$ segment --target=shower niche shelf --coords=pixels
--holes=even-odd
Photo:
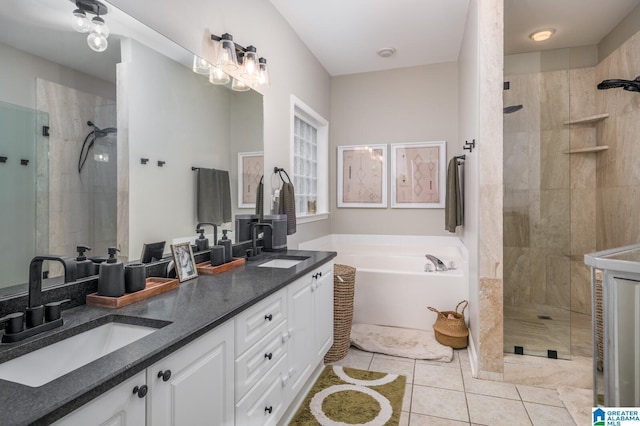
[[[604,114],[599,114],[591,116],[581,118],[565,122],[563,123],[566,125],[583,124],[587,124],[596,123],[605,119],[609,117],[609,113],[602,113]]]
[[[603,145],[599,146],[585,148],[581,148],[575,149],[569,151],[565,151],[564,154],[569,154],[590,153],[595,153],[605,151],[609,149],[609,145]]]

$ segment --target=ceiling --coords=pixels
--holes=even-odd
[[[469,0],[326,0],[313,2],[296,0],[270,0],[273,4],[332,76],[452,61],[457,61],[464,32]],[[607,34],[638,4],[640,0],[505,0],[505,54],[509,54],[597,44]],[[534,43],[527,37],[536,29],[552,27],[557,30],[553,38],[544,43]],[[382,47],[394,47],[397,53],[389,58],[381,58],[375,53]]]

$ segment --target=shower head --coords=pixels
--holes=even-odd
[[[518,105],[508,106],[503,108],[503,113],[506,114],[510,114],[518,111],[522,109],[523,107],[524,106],[520,104]]]
[[[614,88],[618,88],[622,87],[626,91],[640,92],[640,75],[633,80],[615,79],[610,79],[604,80],[596,86],[600,90],[604,90]]]

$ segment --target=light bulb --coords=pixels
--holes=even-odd
[[[210,69],[209,78],[209,82],[213,84],[219,85],[223,85],[229,83],[230,79],[230,76],[220,69],[215,67],[211,67]]]
[[[258,79],[259,75],[258,76],[259,67],[257,54],[255,46],[248,46],[243,56],[243,69],[242,76],[246,79],[250,81],[254,81]]]
[[[91,28],[91,24],[90,20],[86,16],[84,11],[80,9],[76,9],[73,13],[74,17],[72,23],[72,28],[76,31],[82,33],[88,33]]]
[[[206,60],[196,55],[194,55],[193,67],[193,71],[198,74],[207,75],[209,74],[211,66]]]
[[[92,27],[91,31],[98,34],[102,35],[105,39],[109,36],[110,32],[108,27],[105,22],[101,17],[97,16],[92,19]]]
[[[267,62],[266,58],[259,58],[259,65],[258,84],[261,86],[265,87],[269,87],[270,85],[270,80],[267,66]]]
[[[233,78],[232,83],[232,87],[231,85],[232,90],[242,92],[248,91],[251,89],[250,88],[245,82],[235,78]]]
[[[108,46],[107,38],[98,33],[92,32],[87,38],[88,44],[91,49],[97,52],[102,52],[106,50]]]
[[[219,68],[225,71],[232,71],[238,69],[238,64],[236,54],[235,45],[233,41],[233,37],[229,34],[226,33],[221,36],[221,40],[218,42],[217,49],[216,60],[214,65]]]

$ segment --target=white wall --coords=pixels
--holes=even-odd
[[[465,31],[458,64],[459,68],[459,134],[461,139],[466,140],[476,139],[478,134],[479,80],[478,47],[478,0],[470,1]],[[479,177],[477,154],[469,153],[466,157],[464,168],[465,207],[464,227],[460,230],[463,241],[469,253],[469,305],[468,316],[471,329],[470,338],[474,347],[479,348],[479,335],[477,327],[479,323],[478,300],[479,293],[478,258],[478,235],[479,231],[478,216],[479,209],[478,205]]]
[[[137,259],[144,243],[164,240],[171,242],[173,238],[194,235],[196,220],[196,173],[191,170],[191,166],[228,169],[230,154],[229,144],[230,136],[230,92],[224,88],[208,84],[207,80],[158,53],[132,40],[123,40],[122,47],[123,57],[122,78],[118,84],[125,85],[127,91],[129,164],[129,258]],[[149,164],[141,165],[140,158],[149,158]],[[163,167],[157,167],[157,160],[167,161]]]
[[[330,76],[270,3],[265,0],[243,0],[234,2],[218,0],[192,0],[186,8],[184,3],[168,0],[141,0],[134,2],[123,0],[112,0],[113,4],[192,51],[201,54],[208,49],[207,31],[218,35],[229,31],[240,45],[255,44],[260,55],[266,57],[269,65],[272,86],[264,92],[264,134],[265,170],[273,170],[274,165],[291,170],[289,146],[290,134],[290,95],[294,94],[324,117],[330,117]],[[308,224],[299,224],[297,233],[290,237],[289,247],[295,247],[298,242],[329,234],[329,220]]]
[[[458,65],[452,62],[384,71],[353,74],[332,78],[330,133],[330,184],[331,232],[353,234],[436,235],[450,235],[444,228],[444,209],[337,208],[336,187],[337,147],[347,145],[386,144],[443,140],[447,142],[447,160],[460,149],[461,144],[458,135]],[[390,178],[390,147],[388,146],[387,172]],[[390,207],[391,189],[388,183],[387,193]]]

